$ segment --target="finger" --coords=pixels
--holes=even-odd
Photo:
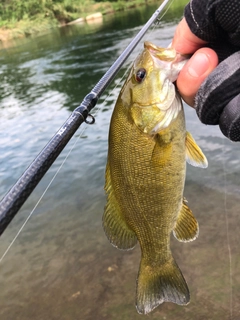
[[[178,25],[172,42],[172,47],[178,52],[184,54],[191,54],[193,53],[198,49],[204,46],[207,42],[199,38],[192,33],[185,19],[184,17]]]
[[[180,73],[177,80],[177,86],[180,93],[185,102],[191,106],[194,106],[194,99],[196,94],[202,83],[211,72],[215,69],[218,64],[218,58],[216,52],[209,48],[202,48],[197,50],[194,54],[189,60],[183,68]]]

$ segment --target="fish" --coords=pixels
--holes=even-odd
[[[186,172],[186,161],[197,167],[207,168],[208,164],[206,157],[189,132],[186,131],[184,111],[180,96],[176,89],[175,82],[181,69],[187,60],[172,48],[162,48],[145,41],[143,51],[135,60],[128,77],[121,90],[112,114],[109,131],[107,162],[105,176],[105,188],[107,200],[103,216],[103,228],[108,239],[112,245],[122,250],[132,250],[138,242],[141,249],[141,259],[136,284],[136,308],[139,314],[147,314],[164,302],[171,302],[180,305],[187,305],[191,299],[187,283],[171,252],[170,239],[172,232],[176,239],[182,242],[187,242],[196,239],[199,233],[198,223],[187,203],[183,195]]]

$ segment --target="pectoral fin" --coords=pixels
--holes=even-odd
[[[199,233],[199,230],[198,223],[192,212],[189,208],[186,203],[188,201],[184,200],[183,203],[181,210],[178,216],[178,217],[173,233],[176,239],[182,242],[187,242],[192,241],[196,239]]]
[[[200,148],[197,144],[192,136],[189,132],[187,132],[186,137],[186,161],[190,164],[196,167],[198,167],[207,168],[208,164],[208,162],[205,156]]]
[[[150,133],[154,125],[158,120],[159,118],[163,117],[163,116],[157,106],[151,106],[142,108],[138,106],[132,106],[130,110],[130,113],[133,120],[135,124],[142,132],[146,133]]]
[[[125,250],[131,249],[135,246],[137,242],[137,238],[134,232],[129,228],[124,219],[122,215],[121,210],[114,194],[114,191],[112,187],[110,169],[109,162],[106,168],[106,178],[105,189],[108,197],[103,217],[103,228],[107,237],[112,245],[120,249]]]

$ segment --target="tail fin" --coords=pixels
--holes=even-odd
[[[138,313],[142,314],[146,314],[150,312],[159,305],[164,302],[172,302],[181,305],[185,305],[189,303],[190,299],[190,294],[185,280],[178,266],[172,257],[168,262],[161,266],[151,266],[146,264],[142,258],[141,262],[137,282],[136,302],[136,306]]]

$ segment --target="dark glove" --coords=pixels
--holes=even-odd
[[[233,141],[240,141],[240,51],[238,51],[221,62],[217,67],[207,78],[200,87],[195,99],[195,108],[200,119],[203,123],[211,125],[218,125],[225,136]]]

